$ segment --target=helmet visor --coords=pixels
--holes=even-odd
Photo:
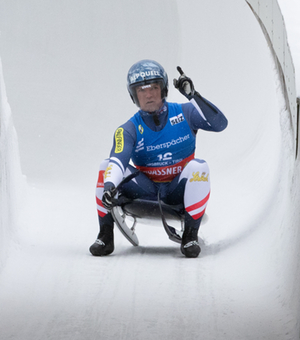
[[[140,107],[137,94],[137,89],[141,87],[142,89],[151,87],[152,84],[157,84],[160,86],[161,92],[161,99],[164,99],[165,96],[163,94],[164,83],[162,79],[155,79],[151,80],[147,80],[137,83],[130,85],[129,90],[130,88],[130,93],[136,105]]]

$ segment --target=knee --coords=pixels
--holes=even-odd
[[[103,170],[105,171],[109,163],[109,159],[107,159],[103,160],[100,164],[99,169],[99,171],[103,171]]]
[[[195,159],[191,161],[190,161],[184,170],[184,177],[187,178],[188,182],[203,182],[210,182],[210,177],[208,164],[204,161],[199,159]]]
[[[96,194],[98,197],[102,197],[103,190],[104,186],[104,177],[105,171],[108,165],[109,161],[109,159],[105,159],[105,160],[101,162],[99,169],[98,177],[97,181],[96,190]]]
[[[186,167],[189,171],[190,174],[199,172],[200,174],[204,172],[204,173],[208,174],[209,173],[209,169],[208,165],[204,160],[198,159],[194,159],[190,161]]]
[[[181,174],[180,180],[184,179],[184,178],[188,180],[190,182],[210,182],[209,168],[207,163],[203,160],[197,159],[193,159],[186,165]]]

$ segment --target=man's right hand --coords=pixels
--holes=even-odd
[[[180,67],[176,67],[180,74],[180,76],[178,79],[174,79],[173,82],[174,86],[185,96],[191,96],[195,94],[195,91],[193,83],[191,79],[185,75],[181,68]]]
[[[106,209],[110,211],[116,204],[115,201],[114,197],[116,193],[115,190],[116,192],[115,188],[113,188],[109,190],[105,190],[102,197],[102,201],[103,205]]]

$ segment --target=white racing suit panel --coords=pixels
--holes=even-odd
[[[184,203],[185,209],[194,220],[198,219],[204,215],[208,202],[210,194],[210,177],[209,168],[206,162],[198,159],[194,159],[187,164],[180,175],[179,182],[184,179],[187,179],[184,192]]]
[[[208,165],[204,160],[194,159],[187,164],[183,170],[172,182],[166,183],[155,183],[150,180],[142,173],[125,185],[122,191],[127,197],[132,198],[151,199],[156,200],[158,191],[163,188],[161,197],[163,201],[167,200],[169,204],[178,204],[178,200],[174,197],[182,197],[185,210],[195,221],[202,217],[207,206],[210,193],[210,177]],[[102,197],[104,189],[104,183],[105,171],[110,163],[109,160],[105,160],[100,164],[98,183],[97,181],[96,196],[98,215],[102,218],[107,215],[108,211],[104,207],[102,203]],[[124,174],[124,177],[128,176],[129,174],[138,170],[129,165]],[[185,182],[185,186],[181,184]]]

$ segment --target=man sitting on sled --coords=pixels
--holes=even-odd
[[[102,256],[111,254],[114,250],[114,220],[110,211],[116,203],[114,199],[116,188],[123,178],[134,172],[139,171],[139,175],[123,185],[118,190],[121,195],[131,199],[138,199],[157,200],[158,191],[162,202],[169,205],[184,204],[184,227],[181,244],[181,252],[187,257],[196,258],[201,251],[198,241],[198,232],[210,195],[210,175],[207,163],[203,160],[195,158],[196,133],[198,129],[217,132],[224,130],[227,126],[227,119],[219,109],[195,91],[192,81],[178,68],[181,74],[178,80],[174,80],[174,86],[190,101],[184,104],[170,103],[166,101],[168,90],[168,77],[162,66],[153,60],[142,60],[133,65],[128,72],[127,85],[129,93],[133,101],[140,109],[137,113],[115,131],[114,142],[109,159],[104,160],[100,166],[96,195],[100,229],[97,239],[90,248],[90,252],[95,256]],[[129,164],[130,159],[135,166]]]

